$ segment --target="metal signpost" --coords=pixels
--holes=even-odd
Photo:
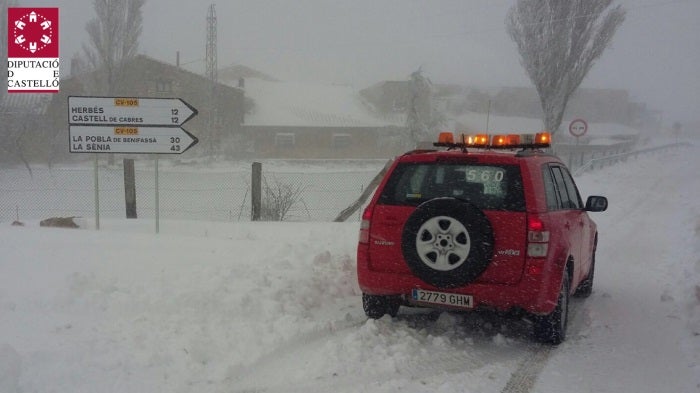
[[[578,151],[579,139],[580,137],[586,134],[588,127],[587,122],[583,119],[578,118],[571,121],[569,125],[569,130],[570,134],[576,138],[576,146]],[[573,163],[572,158],[573,154],[569,154],[569,166],[571,169]]]
[[[180,126],[198,114],[198,110],[179,98],[102,97],[70,96],[68,101],[69,135],[69,152],[74,153],[110,153],[133,154],[155,154],[156,233],[159,233],[158,158],[158,154],[181,154],[196,144],[198,139]],[[96,226],[99,231],[99,208],[97,155],[95,155],[95,194]]]

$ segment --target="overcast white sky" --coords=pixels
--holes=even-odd
[[[238,0],[215,2],[218,21],[218,66],[222,67],[234,63],[244,64],[285,80],[349,84],[359,88],[387,79],[404,79],[420,66],[434,82],[455,82],[484,86],[531,85],[522,68],[514,44],[506,34],[504,21],[508,10],[516,0],[293,0]],[[594,67],[582,86],[629,89],[633,100],[647,103],[650,107],[663,110],[664,122],[699,120],[700,95],[700,0],[618,0],[628,11],[626,20],[614,38],[612,45]],[[162,60],[175,63],[176,52],[180,51],[182,63],[194,71],[203,72],[206,35],[206,15],[209,2],[177,0],[145,0],[141,52]],[[19,4],[34,6],[59,6],[61,18],[61,53],[67,68],[71,56],[87,41],[84,26],[93,15],[92,0],[23,0]]]

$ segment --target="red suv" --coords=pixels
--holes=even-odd
[[[387,172],[362,217],[357,256],[357,269],[365,313],[371,318],[379,318],[386,314],[396,316],[401,305],[462,310],[486,309],[527,315],[533,323],[535,339],[556,345],[565,339],[570,295],[589,296],[592,290],[596,247],[598,235],[596,225],[586,213],[607,210],[608,200],[601,196],[589,196],[584,206],[571,174],[560,159],[540,150],[549,146],[550,134],[487,136],[461,136],[461,143],[454,143],[452,133],[442,133],[437,144],[442,150],[416,150],[398,157]]]

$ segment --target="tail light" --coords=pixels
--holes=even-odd
[[[369,232],[371,220],[371,211],[369,207],[363,212],[362,219],[360,225],[359,239],[359,243],[364,244],[369,243]]]
[[[528,227],[527,238],[528,242],[527,253],[527,257],[546,257],[548,250],[549,235],[551,234],[546,230],[544,224],[538,217],[528,217]]]

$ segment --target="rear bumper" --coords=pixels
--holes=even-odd
[[[551,313],[556,306],[561,282],[562,270],[555,267],[548,269],[527,269],[519,283],[513,285],[489,284],[474,282],[462,287],[446,289],[437,288],[410,274],[403,274],[379,272],[370,270],[367,263],[361,263],[361,258],[358,258],[359,262],[357,268],[359,285],[363,293],[374,295],[400,296],[409,299],[413,289],[417,289],[471,295],[474,301],[474,308],[490,308],[505,312],[517,309],[522,309],[529,313],[543,315]],[[537,271],[536,275],[527,274],[531,271]]]

